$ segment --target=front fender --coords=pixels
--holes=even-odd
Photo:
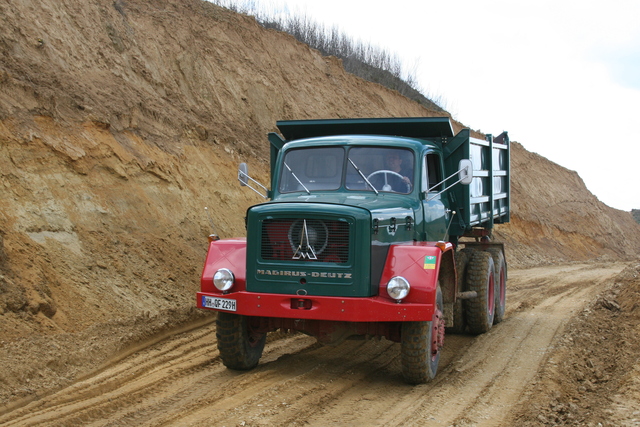
[[[404,244],[391,245],[387,257],[379,285],[379,296],[391,299],[386,290],[387,283],[393,276],[401,276],[409,281],[411,288],[408,296],[401,303],[435,304],[436,294],[441,266],[443,259],[443,253],[451,251],[453,247],[449,244],[430,242],[413,242]]]
[[[201,278],[201,291],[205,292],[222,293],[213,285],[213,277],[216,271],[221,268],[226,268],[232,271],[235,277],[234,291],[246,290],[246,238],[235,238],[213,241],[210,243]]]

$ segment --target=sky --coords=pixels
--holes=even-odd
[[[640,0],[610,0],[606,2],[558,0],[519,1],[499,0],[397,0],[392,2],[351,0],[252,0],[261,6],[307,16],[318,23],[330,27],[334,25],[354,39],[379,47],[398,56],[408,71],[415,75],[423,93],[443,100],[444,106],[456,120],[473,129],[496,135],[506,130],[512,140],[562,166],[578,172],[589,190],[608,206],[623,210],[640,209],[640,137],[637,132],[640,119]]]

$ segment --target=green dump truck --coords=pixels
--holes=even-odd
[[[322,343],[338,343],[345,339],[381,337],[399,343],[404,380],[414,384],[427,382],[435,376],[446,333],[484,333],[503,319],[505,311],[507,268],[503,244],[491,240],[494,224],[509,222],[509,141],[507,132],[477,140],[465,129],[455,135],[449,117],[407,118],[278,121],[279,134],[271,133],[271,185],[269,190],[251,178],[244,163],[238,171],[239,181],[270,201],[250,207],[246,214],[246,238],[219,239],[211,236],[196,306],[217,311],[217,338],[221,359],[229,369],[248,370],[259,364],[268,331],[297,331],[314,336]]]

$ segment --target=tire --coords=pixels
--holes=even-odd
[[[475,250],[466,248],[456,252],[455,257],[457,277],[457,286],[458,292],[466,291],[465,275],[468,262]],[[464,301],[458,298],[453,305],[453,310],[454,326],[447,328],[445,332],[455,334],[464,334],[466,327],[466,323]]]
[[[494,262],[495,274],[495,302],[494,325],[503,321],[506,307],[506,292],[507,270],[504,255],[500,249],[489,249],[488,251],[492,256]]]
[[[477,292],[477,297],[465,301],[465,311],[468,329],[473,334],[480,334],[489,331],[493,325],[495,308],[495,274],[493,258],[489,252],[485,251],[476,251],[473,255],[467,267],[467,273],[466,277],[468,290]]]
[[[436,310],[431,321],[403,322],[401,332],[401,357],[403,376],[406,382],[410,384],[420,384],[428,382],[435,377],[444,340],[444,318],[442,310],[443,306],[442,292],[438,285],[436,293]]]
[[[223,363],[227,368],[238,370],[250,370],[257,366],[265,345],[266,337],[266,333],[258,333],[253,331],[251,327],[251,317],[222,312],[218,312],[218,316],[216,322],[217,328],[216,332],[218,349]]]

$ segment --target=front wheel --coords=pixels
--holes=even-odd
[[[441,350],[444,342],[445,322],[443,314],[443,303],[441,290],[438,285],[435,310],[431,321],[403,322],[401,333],[401,356],[403,375],[406,382],[412,384],[422,384],[431,380],[436,376]]]
[[[253,326],[251,317],[222,312],[218,312],[216,324],[217,328],[216,332],[218,349],[223,363],[226,367],[236,370],[250,370],[257,366],[265,345],[266,337],[266,333],[262,332],[257,332]]]

